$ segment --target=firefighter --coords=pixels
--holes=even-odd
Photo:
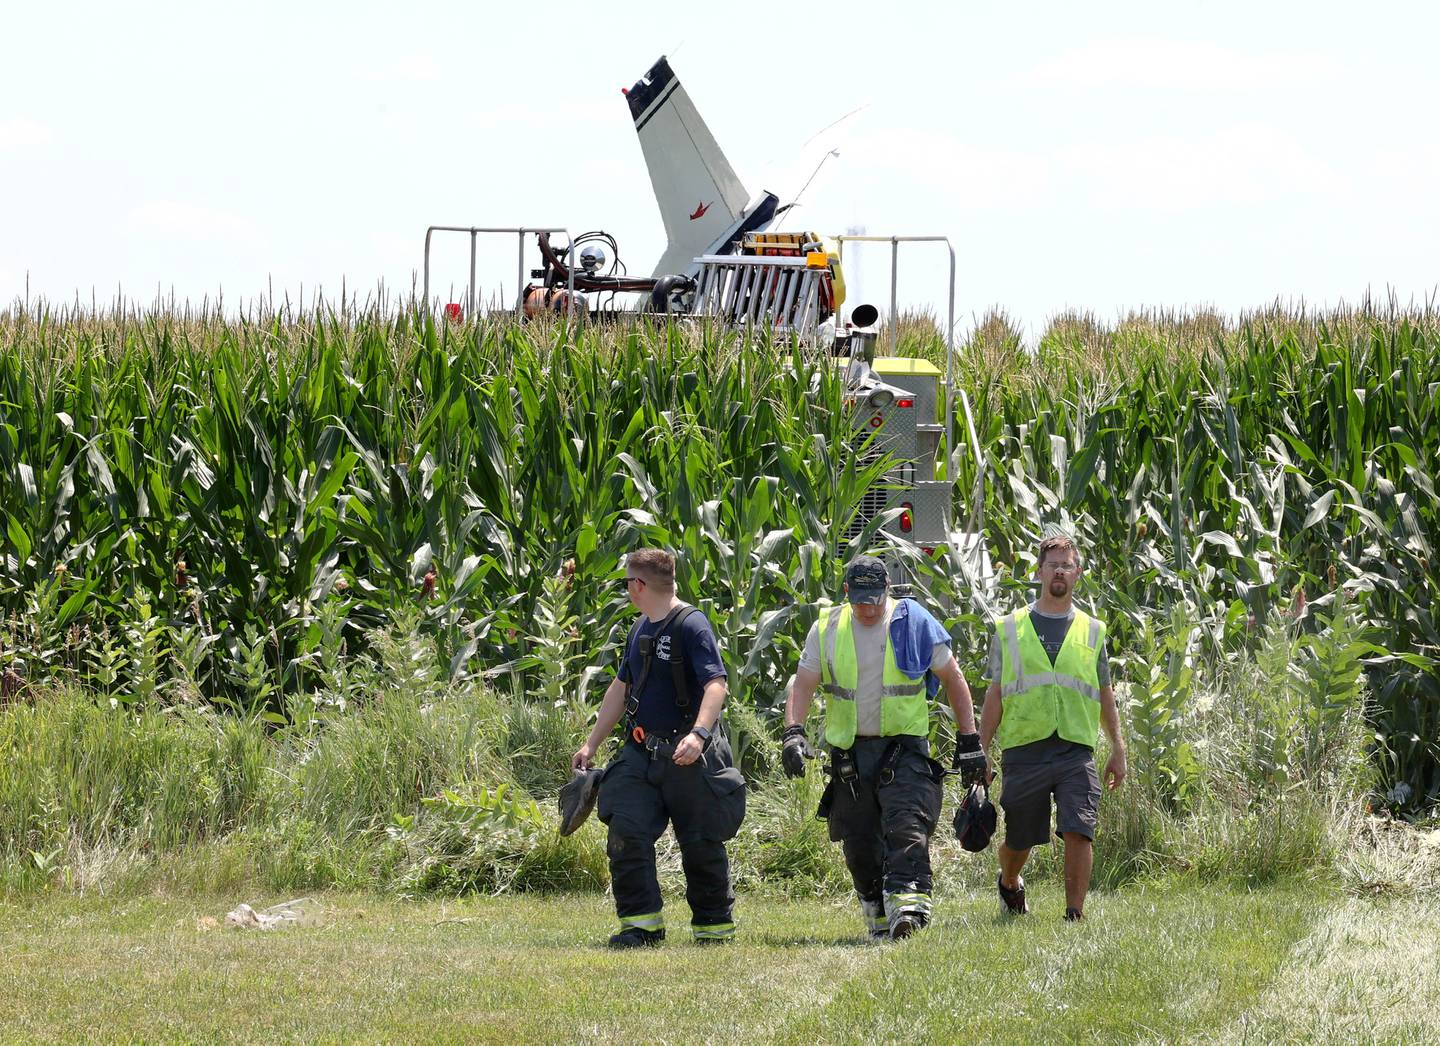
[[[588,769],[598,747],[624,716],[626,742],[602,775],[596,813],[608,827],[607,851],[620,930],[608,939],[612,949],[658,945],[666,937],[654,846],[670,822],[680,848],[694,940],[705,943],[727,941],[735,937],[734,900],[725,843],[736,835],[745,813],[745,785],[718,722],[727,694],[727,675],[713,630],[703,614],[676,597],[673,556],[661,549],[641,549],[626,557],[623,584],[640,617],[630,631],[618,677],[608,686],[590,736],[572,757],[572,769]]]
[[[966,786],[985,777],[985,761],[975,726],[970,692],[952,652],[948,633],[916,600],[890,598],[887,569],[880,559],[861,555],[846,568],[844,584],[845,601],[824,612],[811,629],[787,700],[782,763],[787,776],[802,777],[808,752],[804,722],[818,687],[826,696],[824,736],[830,752],[830,780],[821,801],[819,815],[828,821],[830,839],[841,843],[871,939],[903,939],[927,924],[930,918],[932,879],[928,845],[940,815],[944,769],[928,755],[929,701],[943,685],[956,722],[958,759]]]
[[[1000,846],[997,886],[1003,913],[1028,913],[1022,871],[1033,847],[1049,843],[1052,796],[1055,808],[1055,834],[1063,840],[1067,921],[1081,921],[1089,883],[1101,786],[1093,754],[1102,724],[1112,747],[1104,774],[1110,789],[1119,788],[1126,775],[1126,752],[1109,675],[1104,623],[1073,606],[1074,589],[1084,571],[1074,539],[1057,528],[1048,528],[1038,548],[1039,595],[1035,603],[998,619],[991,649],[989,679],[982,715],[981,742],[987,753],[993,738],[1001,748],[1001,808],[1005,814],[1005,840]]]

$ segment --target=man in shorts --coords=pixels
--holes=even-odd
[[[1104,623],[1073,607],[1073,592],[1084,569],[1074,539],[1059,530],[1049,530],[1038,547],[1039,594],[1035,603],[998,619],[990,657],[989,683],[982,712],[981,743],[986,753],[995,739],[1001,748],[1001,807],[1005,815],[1005,838],[999,849],[998,891],[1006,913],[1028,913],[1022,871],[1033,847],[1049,843],[1052,795],[1055,809],[1055,831],[1065,844],[1066,921],[1081,920],[1093,862],[1092,847],[1101,789],[1093,754],[1102,724],[1112,748],[1104,773],[1110,790],[1118,789],[1126,776],[1126,752],[1109,675]]]

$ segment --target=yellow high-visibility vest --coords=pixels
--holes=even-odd
[[[821,690],[827,697],[825,739],[832,746],[847,749],[853,746],[857,729],[856,689],[858,678],[858,665],[851,622],[853,618],[850,604],[846,602],[830,609],[821,621]],[[896,662],[892,641],[887,628],[885,647],[880,712],[882,736],[909,735],[928,736],[928,702],[925,676],[913,680],[900,670]]]
[[[1027,606],[995,622],[1001,645],[1002,665],[1001,675],[1002,719],[996,736],[1002,751],[1058,734],[1063,739],[1094,748],[1098,740],[1101,700],[1098,666],[1105,633],[1104,623],[1077,610],[1053,665],[1038,637]]]

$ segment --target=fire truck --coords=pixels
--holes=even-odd
[[[763,329],[828,353],[843,370],[862,459],[888,455],[892,466],[866,496],[849,533],[852,538],[878,516],[890,516],[881,529],[932,554],[943,545],[983,548],[983,543],[951,529],[952,480],[936,478],[937,462],[951,460],[958,406],[972,447],[977,447],[968,401],[953,381],[955,252],[946,236],[822,235],[813,231],[771,231],[788,209],[772,191],[749,196],[664,57],[625,93],[667,235],[667,247],[649,276],[629,275],[613,236],[600,230],[573,235],[563,227],[430,226],[425,235],[424,298],[431,305],[431,243],[436,234],[462,234],[470,237],[470,276],[464,301],[446,303],[443,312],[454,319],[474,310],[477,300],[476,243],[479,236],[515,236],[517,245],[515,314],[530,318],[553,312],[585,314],[598,321],[642,313],[723,324],[753,334]],[[878,353],[880,311],[872,304],[849,305],[844,274],[844,252],[865,245],[889,246],[891,333],[895,330],[898,255],[901,248],[944,247],[949,263],[946,374],[928,360]]]

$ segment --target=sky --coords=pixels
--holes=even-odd
[[[310,2],[8,3],[0,68],[0,306],[18,300],[224,299],[228,308],[258,297],[409,291],[418,278],[427,225],[555,225],[612,232],[632,273],[648,273],[664,245],[663,229],[621,90],[665,54],[748,190],[772,189],[787,203],[829,148],[836,150],[798,201],[789,228],[949,236],[957,251],[957,334],[997,307],[1034,339],[1053,316],[1077,309],[1111,322],[1138,308],[1212,308],[1231,315],[1279,301],[1324,307],[1392,294],[1422,304],[1440,289],[1439,5],[1420,3],[909,3],[663,5]],[[942,247],[901,251],[899,304],[945,313],[947,261]],[[515,243],[497,240],[481,248],[481,296],[514,293]],[[888,248],[851,261],[851,302],[888,300]],[[463,293],[469,245],[457,238],[436,242],[435,287],[442,298]]]

